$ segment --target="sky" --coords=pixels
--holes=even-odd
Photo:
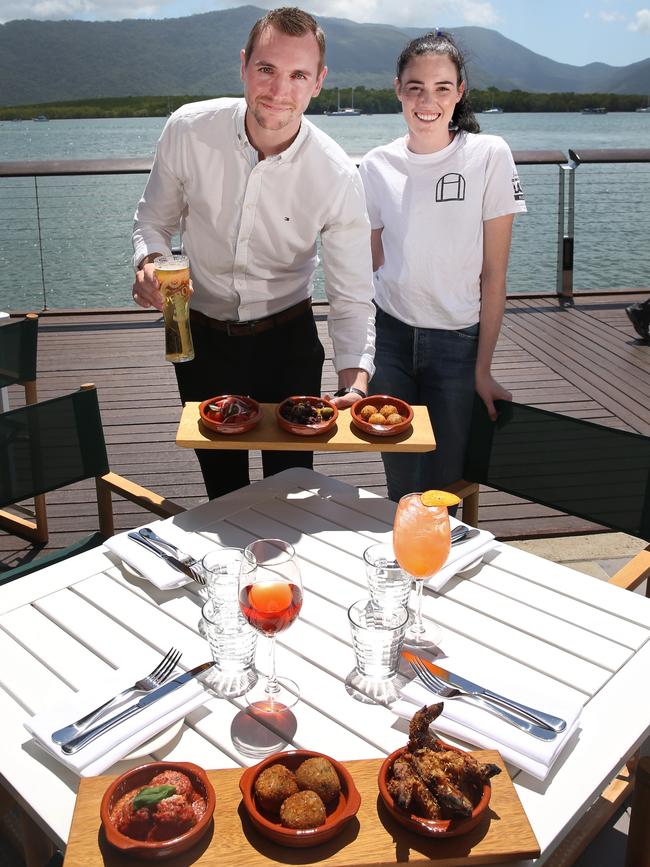
[[[304,3],[288,0],[238,2],[234,0],[0,0],[0,23],[25,18],[44,20],[76,19],[89,21],[131,18],[162,18],[179,17],[248,4],[266,8],[282,5],[296,5],[318,15],[353,19],[357,21],[419,27],[453,27],[472,25],[490,28],[531,50],[557,61],[578,65],[599,61],[615,66],[622,66],[650,57],[650,0],[353,0],[314,0]]]

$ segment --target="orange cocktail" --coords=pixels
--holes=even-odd
[[[425,631],[421,613],[423,584],[425,579],[434,575],[444,564],[449,554],[451,544],[449,519],[446,505],[426,505],[427,495],[433,492],[407,494],[400,499],[394,521],[393,536],[393,545],[396,558],[401,567],[416,579],[417,595],[417,605],[415,619],[407,634],[410,639],[419,642]],[[435,500],[441,498],[431,497]]]

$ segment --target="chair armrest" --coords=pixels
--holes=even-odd
[[[650,546],[648,546],[634,557],[613,576],[609,580],[608,582],[625,589],[633,590],[641,584],[644,580],[648,579],[648,585],[646,589],[646,596],[650,596]]]
[[[463,502],[463,509],[462,513],[463,521],[467,524],[474,527],[478,527],[479,493],[479,484],[462,479],[445,486],[444,490],[454,494],[460,498]]]
[[[109,472],[96,479],[98,499],[100,531],[107,537],[114,534],[114,528],[111,499],[111,493],[115,493],[124,498],[164,518],[176,515],[185,511],[184,507],[146,488],[131,480],[112,472]]]

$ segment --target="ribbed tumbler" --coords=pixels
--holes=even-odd
[[[408,620],[408,611],[403,605],[397,606],[391,610],[383,608],[375,604],[372,599],[361,599],[349,607],[348,614],[351,628],[357,671],[362,677],[374,680],[383,680],[392,678],[397,674],[401,652]]]

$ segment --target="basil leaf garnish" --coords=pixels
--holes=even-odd
[[[134,799],[133,804],[134,809],[137,810],[143,807],[149,807],[154,805],[176,793],[176,787],[172,785],[160,785],[158,786],[147,786],[140,790]]]

